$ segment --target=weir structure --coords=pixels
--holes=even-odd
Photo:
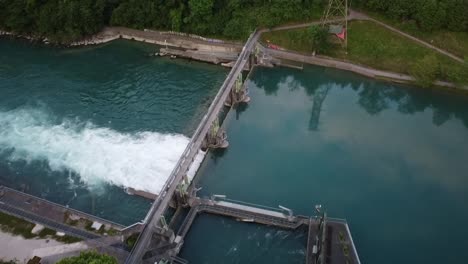
[[[189,263],[177,256],[184,243],[184,239],[197,215],[203,213],[232,217],[240,221],[257,223],[279,228],[292,230],[303,228],[308,235],[306,256],[305,263],[324,264],[361,264],[346,221],[341,219],[328,218],[325,213],[318,210],[318,215],[313,217],[301,216],[295,216],[291,210],[281,206],[277,209],[230,200],[222,195],[215,195],[208,199],[203,199],[196,196],[196,188],[187,181],[187,173],[200,149],[219,148],[228,146],[226,134],[219,125],[219,114],[223,106],[232,107],[238,103],[249,102],[248,92],[242,83],[242,72],[248,64],[247,70],[251,70],[256,60],[265,65],[262,60],[266,58],[262,48],[257,42],[262,31],[254,31],[248,39],[231,70],[196,130],[188,145],[149,211],[142,224],[143,228],[130,254],[125,263],[129,264],[138,263]],[[173,200],[177,209],[168,225],[164,214]],[[173,227],[182,210],[189,210],[178,229]],[[317,100],[323,102],[328,91],[324,91],[323,96],[318,96]],[[315,129],[318,121],[310,121]],[[318,108],[320,108],[321,102],[315,102]]]
[[[232,88],[242,72],[247,63],[252,67],[253,61],[252,51],[261,33],[255,30],[248,39],[231,70],[211,104],[206,115],[202,119],[188,145],[162,189],[159,195],[152,205],[144,221],[144,227],[130,255],[127,259],[126,263],[138,263],[142,262],[142,258],[150,244],[153,233],[161,229],[161,219],[168,206],[171,201],[178,186],[181,183],[195,158],[206,141],[206,137],[212,125],[218,118],[219,113],[231,91]]]

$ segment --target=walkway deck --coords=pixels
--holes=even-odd
[[[40,224],[54,230],[62,232],[68,235],[83,239],[85,243],[95,248],[103,249],[107,252],[113,253],[117,256],[127,255],[128,253],[118,236],[107,236],[64,223],[64,217],[66,212],[74,214],[90,221],[96,221],[114,228],[124,228],[120,225],[73,209],[68,208],[28,194],[26,194],[0,185],[0,211],[4,213],[18,217],[27,221]]]
[[[85,219],[94,222],[98,222],[106,226],[107,229],[112,228],[118,231],[122,230],[125,226],[88,214],[81,211],[66,207],[35,196],[24,193],[4,186],[0,186],[0,203],[14,207],[25,212],[41,216],[57,223],[64,223],[67,217]]]
[[[202,143],[212,123],[216,119],[239,75],[248,61],[251,53],[259,37],[260,32],[253,32],[244,46],[235,64],[231,70],[209,108],[207,113],[203,118],[188,145],[162,189],[160,194],[151,207],[145,220],[146,224],[126,263],[131,264],[140,262],[145,250],[148,246],[154,229],[159,223],[161,217],[166,210],[171,199],[177,187],[182,180],[199,151]]]
[[[123,229],[124,226],[102,218],[58,204],[46,200],[32,195],[9,188],[5,186],[0,186],[0,201],[5,204],[10,205],[27,212],[40,215],[52,221],[63,223],[67,216],[84,219],[94,222],[98,222],[104,225],[108,228],[112,228],[119,231]]]

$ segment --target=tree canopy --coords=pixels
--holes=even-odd
[[[443,29],[446,29],[450,31],[464,31],[468,32],[468,0],[354,0],[352,5],[362,8],[381,13],[384,15],[396,20],[405,21],[414,21],[421,30],[426,31],[431,31]]]
[[[316,19],[321,17],[326,0],[0,0],[0,29],[25,34],[48,37],[53,41],[62,42],[68,42],[97,32],[105,25],[123,26],[139,29],[147,28],[180,31],[210,36],[216,36],[233,39],[241,39],[247,37],[252,30],[257,27],[272,27],[280,24]],[[454,31],[468,31],[468,0],[353,0],[352,6],[379,12],[394,19],[414,22],[422,30],[429,31],[443,29]]]
[[[203,35],[224,37],[234,39],[240,39],[246,37],[255,27],[272,27],[286,22],[319,19],[322,12],[323,0],[179,0],[0,0],[0,29],[25,34],[49,37],[52,41],[67,42],[95,33],[106,25],[124,26],[139,29],[148,28],[181,31]]]

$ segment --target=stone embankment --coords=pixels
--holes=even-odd
[[[239,52],[242,48],[242,43],[224,41],[213,39],[209,39],[193,35],[175,32],[147,30],[138,30],[121,27],[106,27],[100,32],[92,37],[71,43],[70,46],[92,45],[105,43],[119,38],[132,40],[155,44],[162,46],[167,46],[190,50],[195,50],[217,52]]]

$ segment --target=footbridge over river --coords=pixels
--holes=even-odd
[[[140,263],[145,252],[149,245],[152,235],[159,225],[161,218],[166,210],[177,188],[182,182],[194,159],[199,152],[203,142],[213,123],[218,117],[218,115],[236,82],[246,65],[252,66],[252,52],[261,33],[255,30],[248,39],[231,70],[211,104],[206,115],[203,117],[192,138],[162,189],[161,192],[152,205],[144,221],[144,227],[131,253],[127,259],[126,263],[131,264]]]

